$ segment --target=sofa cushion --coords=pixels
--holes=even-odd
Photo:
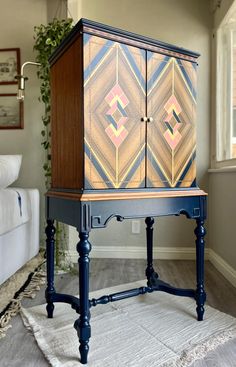
[[[16,181],[19,175],[22,159],[22,155],[0,155],[0,188],[5,188],[12,184],[15,180]]]

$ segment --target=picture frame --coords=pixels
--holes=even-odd
[[[17,84],[17,79],[16,81],[15,76],[20,74],[20,49],[18,48],[7,48],[5,49],[0,49],[0,85],[15,84]]]
[[[10,94],[0,94],[0,129],[23,129],[23,102],[18,100],[17,99],[17,95],[16,93],[12,93]]]

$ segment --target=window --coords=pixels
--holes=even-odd
[[[216,53],[217,59],[217,69],[216,67],[217,74],[216,78],[217,80],[216,89],[217,87],[216,102],[216,162],[219,166],[236,165],[236,6],[233,6],[221,24],[217,31],[216,37],[217,43],[217,49]]]

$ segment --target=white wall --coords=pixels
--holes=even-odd
[[[207,170],[209,166],[209,142],[210,108],[210,51],[211,23],[210,2],[205,0],[136,0],[83,0],[79,1],[69,0],[68,2],[70,13],[73,13],[74,19],[86,18],[130,31],[148,36],[202,53],[199,60],[198,81],[197,133],[197,160],[198,182],[202,189],[208,190],[208,183]],[[193,231],[195,224],[184,218],[161,218],[156,221],[156,230],[159,234],[155,236],[155,244],[159,246],[189,247],[194,246],[194,238]],[[143,246],[145,238],[145,228],[143,224],[140,236],[131,234],[131,223],[127,221],[122,223],[113,222],[107,229],[92,231],[91,236],[91,242],[97,246],[107,245],[114,246]],[[72,248],[77,235],[71,230],[72,240],[70,244]]]

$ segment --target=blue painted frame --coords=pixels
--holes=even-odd
[[[90,307],[131,297],[155,291],[163,291],[174,295],[194,298],[196,301],[197,321],[203,320],[204,306],[206,295],[204,288],[204,237],[206,233],[203,222],[206,218],[206,195],[140,199],[130,200],[125,199],[117,200],[81,201],[59,196],[55,197],[48,195],[46,199],[46,209],[47,225],[46,229],[47,281],[47,287],[45,293],[47,304],[47,313],[49,318],[53,318],[54,303],[59,302],[68,303],[80,315],[74,324],[79,340],[80,362],[85,365],[88,359],[89,341],[91,335],[90,318]],[[147,286],[127,290],[117,293],[102,296],[97,299],[89,299],[89,254],[92,248],[89,239],[89,232],[94,228],[105,228],[113,217],[120,221],[130,218],[145,218],[147,237],[147,266],[146,270]],[[197,225],[195,230],[196,240],[196,289],[183,289],[174,287],[160,279],[153,266],[153,233],[154,217],[173,216],[185,215],[189,219],[196,220]],[[57,293],[54,286],[54,242],[55,228],[53,224],[54,219],[76,227],[79,233],[79,241],[77,245],[79,272],[79,279],[80,299],[70,295]]]

